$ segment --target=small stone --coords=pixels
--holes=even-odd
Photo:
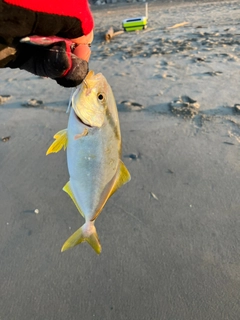
[[[234,107],[235,111],[238,113],[240,113],[240,104],[235,104]]]
[[[39,209],[35,209],[34,212],[35,214],[39,214]]]
[[[150,192],[150,195],[156,200],[158,200],[158,197],[152,192]]]
[[[10,140],[10,136],[5,136],[7,137],[3,137],[0,139],[4,142],[6,142]]]
[[[137,160],[138,158],[139,157],[135,154],[130,154],[129,157],[131,160]]]
[[[136,154],[134,153],[133,153],[123,156],[130,159],[130,160],[137,161],[141,159],[141,154],[140,153]]]

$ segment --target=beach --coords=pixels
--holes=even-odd
[[[46,151],[52,142],[54,133],[67,127],[68,116],[66,112],[72,90],[60,87],[52,80],[35,76],[24,71],[5,69],[0,71],[0,252],[0,320],[130,320],[238,320],[240,312],[240,198],[240,96],[239,92],[240,74],[240,1],[232,1],[169,3],[149,2],[149,17],[147,30],[119,34],[106,43],[104,35],[111,26],[116,31],[122,30],[122,19],[144,15],[145,3],[92,6],[95,22],[95,38],[93,42],[90,69],[104,74],[112,88],[118,106],[122,137],[122,158],[131,175],[131,180],[111,197],[96,221],[96,225],[103,252],[98,256],[86,242],[64,253],[59,252],[65,240],[84,223],[69,196],[61,190],[69,179],[65,151],[46,156]]]

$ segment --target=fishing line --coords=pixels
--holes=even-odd
[[[67,113],[69,113],[72,103],[72,99],[74,92],[74,88],[72,88],[69,100],[68,106],[66,112]]]
[[[83,79],[83,83],[84,83],[87,89],[88,89],[88,87],[87,83],[85,79]]]

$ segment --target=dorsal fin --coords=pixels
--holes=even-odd
[[[119,158],[119,162],[118,169],[115,175],[108,185],[106,187],[102,194],[103,199],[96,211],[96,213],[93,218],[92,221],[94,221],[100,213],[108,200],[118,189],[132,179],[128,170],[122,161]]]
[[[119,168],[118,173],[115,178],[115,183],[114,181],[113,187],[110,194],[108,198],[110,198],[118,189],[129,181],[131,180],[131,178],[130,174],[128,170],[122,161],[123,160],[119,160]]]

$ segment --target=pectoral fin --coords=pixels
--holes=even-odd
[[[81,215],[84,217],[84,214],[81,209],[76,200],[76,198],[75,198],[70,185],[70,184],[69,180],[63,188],[63,192],[64,190],[70,197],[74,203]]]
[[[55,153],[59,152],[63,147],[65,151],[67,146],[68,141],[67,132],[67,128],[56,133],[53,138],[55,139],[55,140],[48,149],[46,153],[46,155],[50,154],[51,153]]]
[[[74,140],[77,140],[87,135],[88,133],[88,129],[84,128],[84,129],[83,133],[78,134],[74,136]]]

